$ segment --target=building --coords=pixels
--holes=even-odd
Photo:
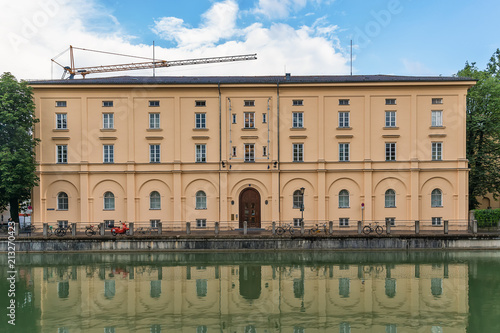
[[[37,155],[40,184],[33,192],[33,219],[35,223],[124,221],[155,224],[161,220],[165,228],[182,228],[187,221],[200,228],[213,226],[219,220],[222,228],[239,228],[245,220],[251,228],[267,227],[273,222],[298,224],[303,216],[307,226],[332,221],[335,229],[357,228],[357,221],[391,221],[396,228],[413,228],[414,220],[419,220],[423,229],[442,226],[444,220],[449,220],[451,230],[467,228],[468,196],[468,166],[466,158],[465,117],[467,89],[475,83],[471,79],[456,77],[411,77],[376,75],[360,76],[287,76],[280,77],[118,77],[77,80],[33,81],[37,117],[41,120],[35,127],[35,135],[42,140]]]

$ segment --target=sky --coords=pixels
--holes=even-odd
[[[62,68],[50,60],[56,57],[56,61],[65,66],[70,65],[69,45],[82,48],[152,58],[154,41],[155,59],[175,60],[257,53],[257,60],[240,62],[176,67],[156,69],[156,75],[186,76],[209,75],[281,75],[288,72],[294,75],[349,75],[351,70],[351,45],[352,40],[352,71],[354,75],[381,74],[404,75],[452,75],[465,66],[465,61],[474,62],[482,69],[500,44],[498,17],[500,13],[500,1],[495,0],[263,0],[60,0],[0,0],[0,73],[10,72],[20,79],[58,79],[62,77]],[[148,61],[139,59],[79,50],[74,50],[75,66],[79,67]],[[112,72],[93,76],[152,75],[152,69],[122,72]]]

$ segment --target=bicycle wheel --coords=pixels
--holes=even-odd
[[[66,232],[65,233],[65,229],[61,228],[57,228],[54,233],[55,233],[55,235],[60,237],[64,236]]]
[[[314,229],[309,229],[309,235],[313,235],[318,231]]]
[[[293,227],[290,227],[289,230],[290,235],[293,235],[295,231]]]
[[[95,231],[93,229],[89,228],[88,227],[85,231],[85,234],[90,237],[91,235],[92,237],[95,233]]]
[[[383,227],[379,226],[378,225],[375,229],[376,233],[379,235],[381,235],[383,232]]]
[[[282,227],[277,227],[276,230],[276,234],[278,235],[282,235],[285,231]]]
[[[365,226],[363,229],[363,233],[366,234],[368,234],[372,232],[372,230],[370,226]]]

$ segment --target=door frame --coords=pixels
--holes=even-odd
[[[243,228],[243,214],[241,214],[243,206],[242,205],[242,198],[245,192],[250,191],[251,191],[255,192],[258,196],[258,201],[256,207],[256,217],[258,217],[257,221],[257,228],[260,228],[262,224],[262,220],[261,197],[260,193],[256,188],[252,187],[247,187],[242,190],[239,195],[238,202],[238,216],[239,228]]]

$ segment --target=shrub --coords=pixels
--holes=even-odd
[[[500,218],[500,209],[475,209],[474,212],[475,219],[478,221],[478,227],[481,228],[494,227],[498,227]]]

